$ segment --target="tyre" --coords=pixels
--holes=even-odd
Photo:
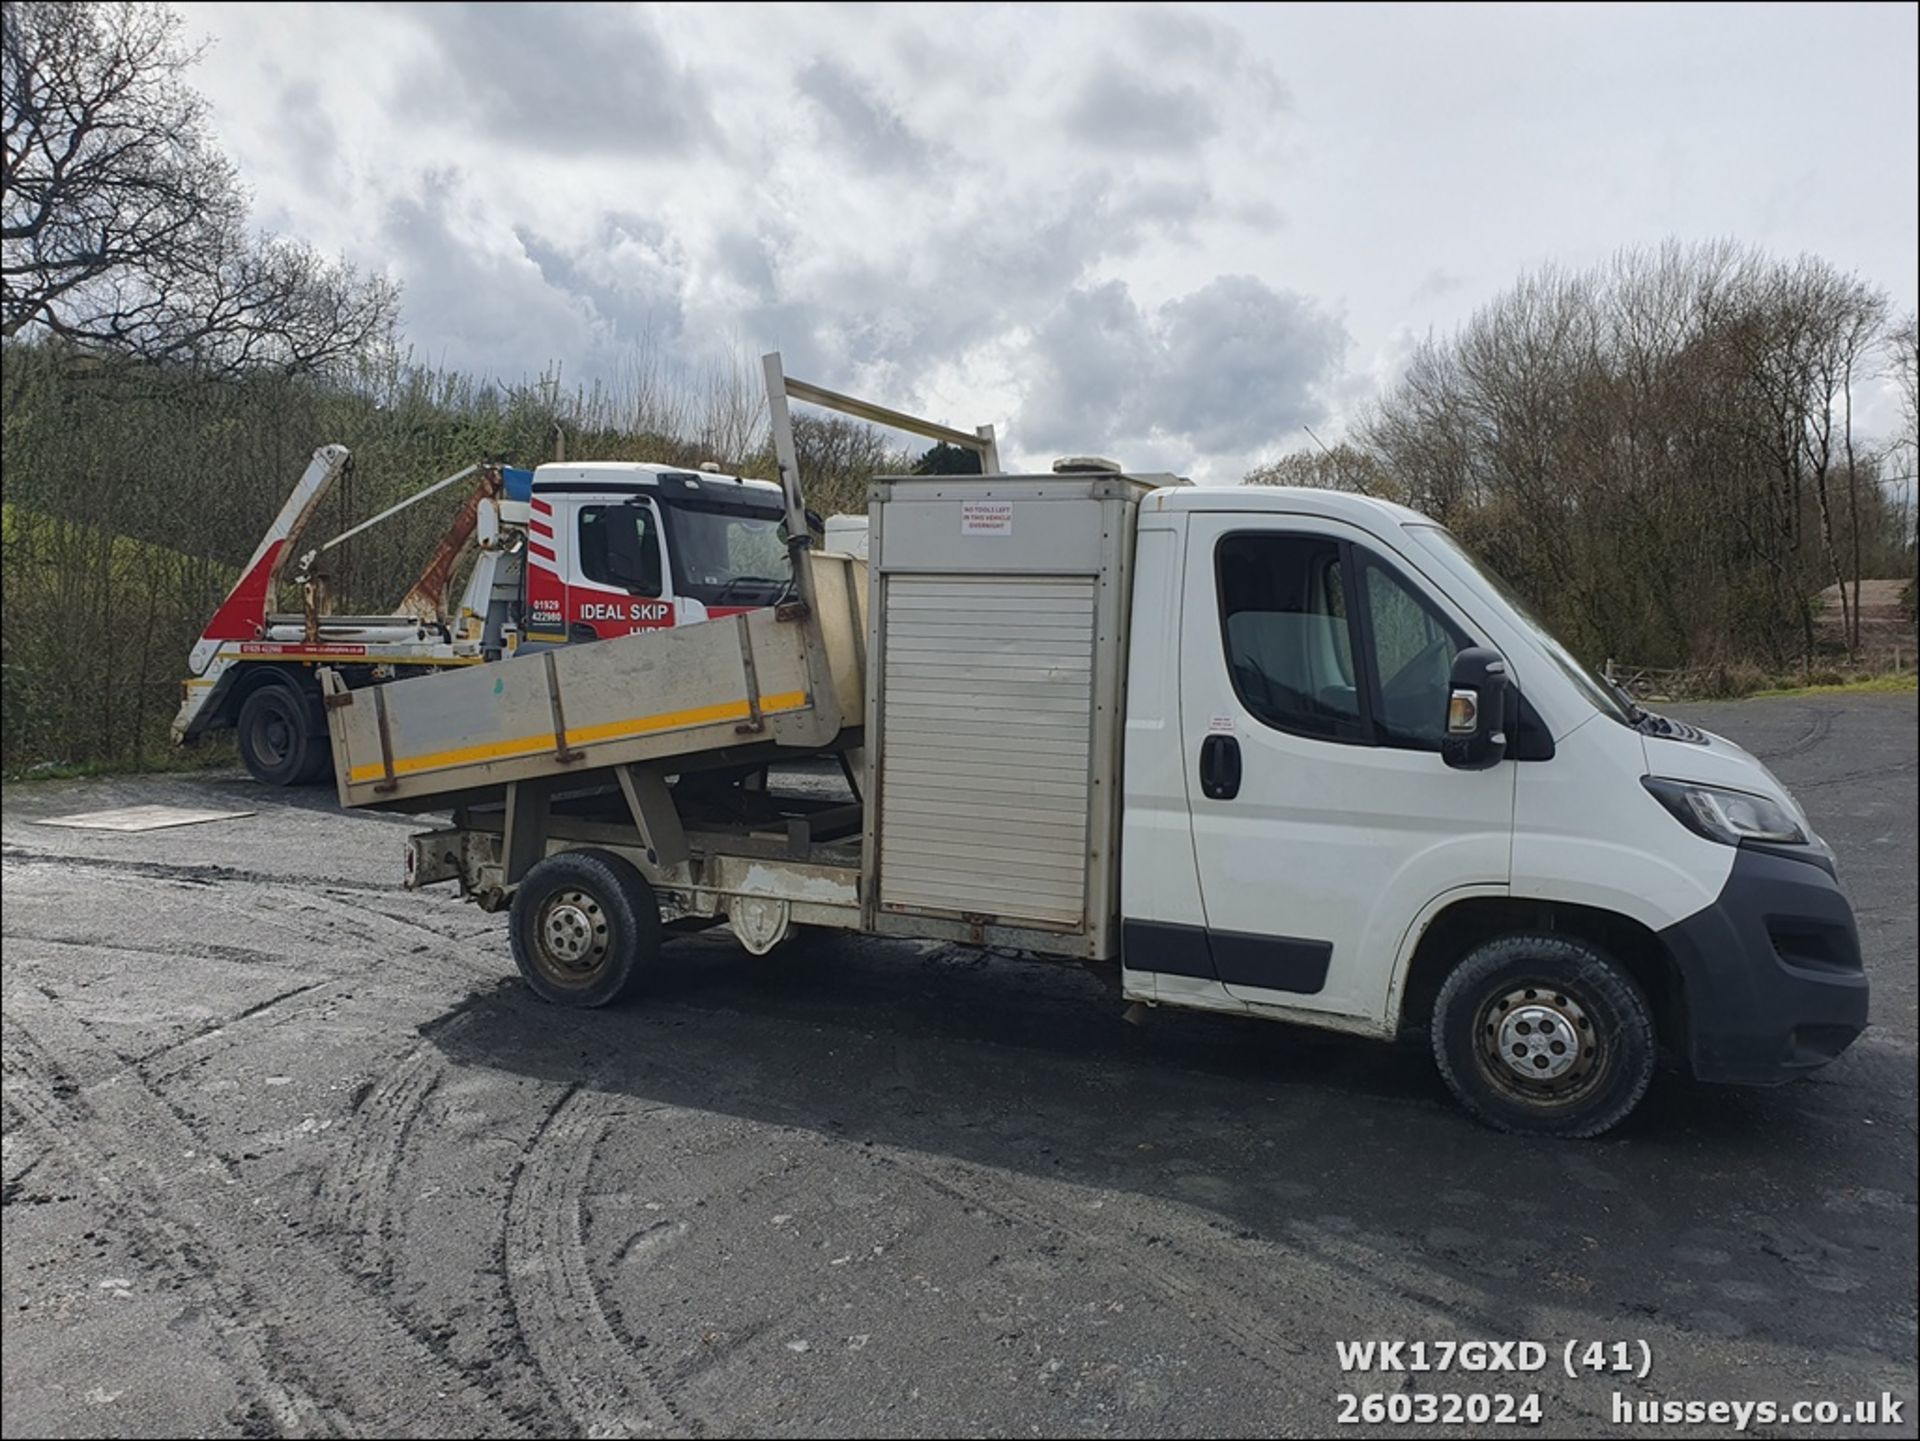
[[[255,779],[277,787],[313,783],[331,772],[331,753],[322,711],[317,697],[308,697],[287,684],[263,685],[245,698],[236,723],[236,738],[241,759]]]
[[[306,696],[307,733],[310,739],[309,759],[300,783],[305,784],[331,784],[335,777],[334,759],[323,698],[317,692]]]
[[[605,850],[579,850],[553,855],[533,867],[514,894],[509,919],[511,948],[517,966],[528,985],[549,1003],[576,1008],[600,1007],[621,998],[658,963],[662,941],[661,924],[653,889],[629,862]]]
[[[1461,1105],[1480,1120],[1505,1132],[1580,1139],[1600,1135],[1624,1119],[1641,1099],[1651,1080],[1657,1056],[1653,1013],[1639,985],[1624,968],[1598,948],[1582,940],[1545,934],[1509,936],[1486,942],[1469,953],[1448,976],[1435,1003],[1431,1039],[1438,1068]]]

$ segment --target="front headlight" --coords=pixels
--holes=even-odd
[[[1706,838],[1733,846],[1747,840],[1784,844],[1806,844],[1808,838],[1799,820],[1784,806],[1770,798],[1751,793],[1655,777],[1643,777],[1643,784],[1683,825]]]

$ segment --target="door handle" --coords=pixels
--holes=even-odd
[[[1217,734],[1207,736],[1201,748],[1199,766],[1201,787],[1204,795],[1210,799],[1231,800],[1237,795],[1242,780],[1242,758],[1237,738],[1231,735]]]

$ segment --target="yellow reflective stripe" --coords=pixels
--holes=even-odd
[[[572,746],[747,718],[751,708],[744,700],[567,730],[567,741]],[[418,756],[395,758],[393,768],[396,776],[449,767],[536,754],[555,748],[555,736],[550,733],[451,749]],[[805,708],[808,699],[804,690],[762,697],[762,714],[778,714]],[[385,768],[380,762],[352,767],[348,779],[353,783],[384,778]]]

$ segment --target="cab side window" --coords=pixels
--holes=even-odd
[[[1337,541],[1319,537],[1261,533],[1228,535],[1219,542],[1216,560],[1226,658],[1237,695],[1251,714],[1275,728],[1313,737],[1354,742],[1371,740],[1363,713],[1346,597],[1343,553]]]
[[[1374,678],[1371,711],[1379,744],[1438,752],[1441,748],[1454,658],[1470,641],[1417,590],[1372,555],[1361,552],[1359,562],[1367,617],[1368,657]]]
[[[658,529],[650,504],[584,505],[579,514],[578,526],[580,567],[585,578],[642,596],[655,597],[661,595],[662,573]]]
[[[1277,729],[1320,739],[1436,752],[1441,749],[1454,657],[1473,642],[1421,592],[1376,555],[1328,537],[1270,532],[1247,532],[1222,537],[1215,555],[1225,651],[1235,691],[1250,714]]]

